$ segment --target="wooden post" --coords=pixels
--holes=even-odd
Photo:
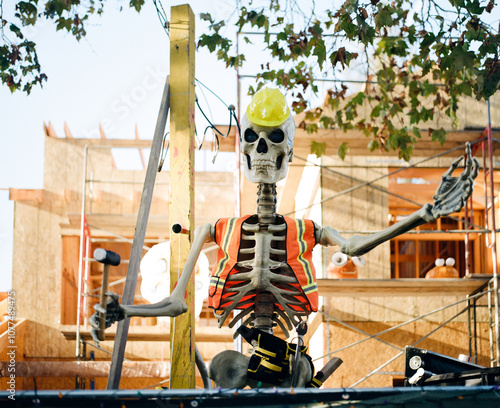
[[[170,75],[172,79],[170,89],[170,105],[171,109],[170,130],[170,200],[169,211],[170,225],[179,224],[186,233],[171,234],[170,274],[171,290],[175,287],[191,247],[191,238],[194,228],[194,155],[195,69],[194,15],[189,5],[171,7],[170,38]],[[195,388],[194,309],[194,275],[186,292],[186,302],[188,306],[188,312],[171,320],[171,366],[170,389]]]

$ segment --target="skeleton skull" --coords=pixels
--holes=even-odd
[[[295,126],[293,118],[286,104],[284,97],[278,90],[265,88],[262,92],[264,93],[264,98],[255,98],[260,94],[257,93],[242,119],[241,128],[241,151],[244,155],[245,169],[245,175],[252,183],[274,183],[286,177],[288,170],[288,164],[293,158],[293,147]],[[277,110],[283,119],[275,121]],[[249,117],[253,113],[254,121]]]

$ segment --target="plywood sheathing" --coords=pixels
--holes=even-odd
[[[398,354],[399,350],[373,339],[369,339],[357,345],[333,354],[345,362],[325,384],[326,388],[348,387]],[[456,358],[461,354],[468,354],[467,323],[449,323],[415,346]],[[439,323],[429,322],[416,322],[384,334],[380,338],[402,349],[407,345],[413,344],[436,328]],[[393,387],[393,378],[403,377],[404,367],[404,354],[381,369],[379,373],[372,376],[356,387]],[[324,353],[336,350],[367,337],[336,323],[329,323],[327,333],[330,337],[327,343],[331,348]],[[478,327],[478,350],[479,356],[478,365],[489,366],[489,339],[487,323],[480,323]],[[370,334],[375,334],[393,327],[396,323],[368,322],[357,322],[352,325]]]

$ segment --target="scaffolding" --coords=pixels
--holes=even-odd
[[[458,233],[464,233],[467,242],[469,233],[478,231],[486,235],[492,263],[492,277],[472,293],[467,294],[466,298],[434,310],[375,334],[370,334],[322,310],[323,319],[328,323],[332,321],[364,336],[363,339],[329,352],[324,356],[320,356],[317,360],[336,354],[344,350],[363,343],[368,340],[373,339],[398,350],[398,353],[371,371],[365,376],[349,386],[354,388],[375,374],[380,373],[383,368],[404,354],[404,349],[381,339],[378,337],[411,323],[422,320],[431,315],[458,305],[465,303],[465,307],[431,331],[412,344],[413,347],[427,338],[436,331],[463,314],[467,314],[469,357],[470,361],[477,362],[478,354],[477,307],[488,307],[490,355],[490,367],[499,366],[500,345],[499,332],[499,310],[498,267],[496,240],[496,233],[500,232],[496,229],[495,196],[493,173],[493,143],[498,141],[492,138],[491,123],[485,130],[481,139],[472,143],[478,148],[482,147],[484,182],[486,223],[484,227],[472,224],[469,212],[472,212],[472,197],[469,205],[465,206],[465,230],[452,231]],[[323,202],[365,186],[382,189],[373,185],[377,181],[394,173],[388,174],[368,182],[363,182],[337,171],[336,174],[349,178],[360,184],[323,199]],[[477,303],[483,296],[487,296],[487,306]],[[372,231],[338,231],[342,233],[369,233]],[[466,244],[466,259],[469,258],[469,246]],[[471,276],[469,262],[467,262],[467,275]],[[328,334],[327,343],[330,350],[329,338]],[[409,201],[404,197],[399,196],[399,198]],[[328,168],[327,171],[335,171]],[[413,167],[422,162],[412,165]],[[437,233],[442,231],[431,231]]]

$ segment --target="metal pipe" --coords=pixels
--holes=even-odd
[[[94,225],[88,224],[88,227],[93,229],[97,229],[105,233],[119,238],[125,242],[129,242],[129,243],[133,244],[133,239],[129,239],[121,235],[104,229],[96,226]],[[149,251],[147,250],[151,249],[150,247],[143,245],[143,250]]]
[[[235,143],[236,163],[235,162],[234,180],[235,200],[234,214],[237,218],[241,216],[241,171],[240,148],[240,141],[241,135],[236,131]],[[236,64],[237,88],[237,120],[236,129],[239,130],[238,124],[241,118],[241,86],[239,68],[238,64]],[[243,353],[243,343],[242,336],[237,336],[233,341],[233,346],[234,350]],[[239,56],[239,32],[236,33],[236,55]],[[242,323],[239,319],[235,326],[235,329],[239,328]],[[234,310],[232,314],[236,317],[241,311]]]
[[[83,260],[85,264],[84,270],[83,293],[88,293],[88,280],[90,272],[89,254],[91,250],[90,236],[87,232],[85,240],[85,255]],[[88,325],[87,313],[88,309],[88,297],[83,296],[83,315],[85,319],[83,323],[85,331],[87,329]]]
[[[473,299],[473,312],[474,324],[473,328],[474,332],[474,363],[477,364],[478,356],[477,358],[478,353],[477,334],[477,299]]]
[[[85,145],[84,152],[84,160],[82,194],[81,219],[80,228],[80,242],[79,261],[78,284],[78,301],[77,308],[76,331],[76,350],[75,350],[77,359],[80,355],[80,316],[81,312],[82,292],[83,261],[83,247],[82,243],[84,235],[85,229],[85,211],[86,189],[86,179],[87,165],[88,149],[88,145]]]
[[[138,184],[143,185],[144,181],[124,180],[102,180],[88,179],[87,182],[99,183],[114,184]],[[155,185],[168,185],[171,183],[167,182],[156,182]],[[216,183],[210,183],[210,185],[219,185]]]
[[[499,365],[500,353],[500,332],[499,328],[500,320],[500,305],[498,275],[498,265],[496,239],[496,233],[492,233],[492,252],[493,274],[494,285],[495,313],[495,325],[496,347],[496,360],[497,366]],[[493,169],[493,147],[491,121],[491,112],[490,99],[488,99],[487,109],[488,107],[488,127],[487,127],[489,166],[491,204],[491,216],[492,230],[496,231],[495,200],[494,180]]]

